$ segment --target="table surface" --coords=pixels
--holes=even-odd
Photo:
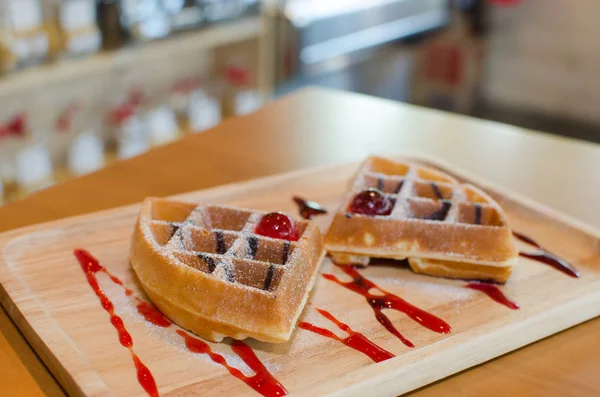
[[[600,229],[600,212],[590,205],[600,194],[600,185],[592,176],[600,170],[600,145],[552,136],[494,122],[490,122],[360,95],[312,88],[304,90],[268,105],[257,113],[229,120],[210,131],[189,137],[136,158],[116,163],[96,173],[57,185],[0,208],[0,231],[79,214],[137,202],[148,196],[164,196],[313,166],[359,161],[372,154],[425,153],[455,164],[499,184],[544,203]],[[597,396],[600,392],[597,374],[600,363],[600,319],[595,319],[571,329],[416,391],[410,396],[502,396],[511,394],[534,396]],[[15,327],[4,310],[0,308],[0,394],[10,396],[64,396],[64,392]]]

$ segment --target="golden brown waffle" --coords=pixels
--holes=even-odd
[[[368,265],[370,257],[400,259],[409,259],[410,266],[415,272],[452,278],[488,280],[504,283],[510,275],[518,255],[506,217],[500,206],[484,192],[472,185],[459,183],[453,177],[437,170],[408,162],[394,162],[383,158],[371,157],[362,164],[334,217],[325,239],[326,248],[338,264]],[[395,204],[391,214],[386,216],[373,216],[349,213],[348,208],[356,193],[369,188],[377,188]]]
[[[284,342],[289,339],[314,283],[319,264],[324,254],[322,235],[314,224],[304,221],[295,222],[301,237],[294,242],[256,235],[252,232],[264,214],[256,211],[213,205],[199,205],[149,197],[143,204],[134,232],[131,253],[131,263],[145,291],[156,306],[175,323],[208,340],[217,342],[228,336],[237,339],[250,337],[267,342]]]

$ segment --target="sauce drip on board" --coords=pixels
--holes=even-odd
[[[311,219],[316,216],[327,214],[328,211],[321,205],[313,201],[303,199],[297,196],[292,197],[294,201],[298,206],[299,212],[301,216],[305,219]]]
[[[98,272],[104,272],[109,275],[110,279],[117,284],[125,288],[126,294],[131,295],[131,290],[125,287],[119,279],[109,274],[105,268],[90,254],[83,250],[78,249],[73,252],[78,260],[90,286],[95,293],[105,311],[109,314],[111,323],[117,332],[121,345],[125,347],[130,351],[137,373],[137,378],[140,384],[150,397],[158,397],[159,395],[155,380],[151,372],[136,354],[133,350],[133,339],[127,330],[121,317],[115,314],[114,305],[110,299],[105,293],[99,284],[96,276]]]
[[[136,297],[137,304],[136,308],[139,314],[143,316],[146,321],[160,327],[166,328],[171,326],[172,322],[160,312],[157,308],[141,299]]]
[[[316,326],[307,322],[303,322],[299,323],[299,327],[328,338],[336,340],[355,350],[356,350],[366,355],[375,362],[380,362],[395,357],[393,354],[375,344],[364,335],[351,329],[348,325],[336,319],[333,315],[326,311],[321,309],[316,309],[320,314],[335,324],[340,329],[349,334],[347,338],[342,338],[336,335],[327,329]]]
[[[137,373],[137,378],[140,384],[151,397],[158,397],[159,393],[152,373],[143,363],[133,350],[133,340],[126,328],[122,318],[114,313],[114,305],[99,285],[96,275],[99,272],[105,273],[113,283],[121,287],[124,291],[126,296],[132,296],[134,291],[125,286],[123,282],[100,264],[98,260],[85,250],[77,249],[74,253],[80,264],[90,285],[98,297],[104,309],[109,313],[111,322],[117,331],[120,343],[130,350]],[[287,392],[283,386],[279,383],[262,363],[248,345],[240,341],[233,341],[232,349],[256,374],[251,377],[247,377],[238,370],[228,366],[226,367],[230,373],[237,371],[242,377],[236,376],[255,390],[267,397],[285,396]],[[143,316],[146,321],[159,327],[168,328],[172,326],[172,322],[159,311],[156,307],[137,296],[133,296],[138,313]],[[195,340],[194,345],[205,344],[210,351],[210,347],[205,342],[188,334],[181,330],[176,330],[177,334],[186,334],[186,345],[191,352],[187,343],[187,338]]]
[[[403,336],[395,327],[387,316],[383,313],[383,309],[393,309],[404,313],[421,325],[433,331],[444,334],[451,333],[451,326],[441,319],[409,303],[400,297],[389,292],[381,288],[371,281],[363,277],[355,267],[335,264],[335,265],[352,278],[352,281],[346,282],[342,282],[334,274],[323,274],[323,277],[363,296],[372,308],[376,318],[387,330],[398,338],[408,347],[414,347],[414,344]],[[373,289],[381,293],[383,295],[375,295],[368,292]]]
[[[523,234],[513,231],[513,235],[518,239],[537,248],[537,252],[520,252],[519,255],[548,265],[574,278],[579,278],[580,274],[574,267],[565,260],[549,252],[534,240]]]
[[[264,396],[271,397],[282,396],[287,395],[287,391],[270,373],[263,365],[250,347],[243,342],[239,341],[233,341],[232,346],[232,350],[255,372],[255,376],[246,376],[239,370],[230,366],[222,355],[213,352],[208,344],[200,339],[192,336],[181,330],[176,330],[177,334],[184,338],[187,349],[193,353],[208,355],[212,361],[226,368],[231,375],[241,380],[256,391]]]
[[[500,289],[495,285],[487,283],[477,282],[472,282],[464,286],[467,288],[483,292],[495,301],[513,310],[517,310],[520,308],[518,304],[508,299]]]

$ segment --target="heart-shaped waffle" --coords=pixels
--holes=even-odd
[[[325,239],[326,248],[337,263],[367,265],[370,257],[400,259],[408,258],[411,268],[416,272],[445,277],[467,279],[489,280],[504,283],[510,275],[518,255],[505,213],[493,199],[475,186],[460,183],[453,177],[437,170],[409,162],[395,162],[383,158],[371,157],[363,163],[352,182],[337,211]],[[378,189],[374,194],[381,204],[381,194],[387,201],[386,213],[382,215],[369,215],[351,212],[356,195],[369,188]]]
[[[254,233],[257,224],[265,214],[257,211],[221,206],[179,202],[165,199],[149,198],[144,201],[133,236],[131,252],[131,264],[148,296],[159,309],[176,324],[208,340],[218,342],[227,336],[237,339],[250,337],[267,342],[285,342],[289,339],[313,285],[324,251],[321,233],[313,223],[305,221],[295,221],[300,236],[296,242],[262,236]]]

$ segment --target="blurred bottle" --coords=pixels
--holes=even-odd
[[[175,111],[166,104],[159,104],[148,111],[145,115],[145,120],[148,130],[150,144],[154,146],[159,146],[178,140],[180,132]]]
[[[198,2],[202,7],[204,11],[205,17],[208,22],[215,22],[234,19],[243,16],[244,14],[257,7],[258,1],[252,0],[198,0]]]
[[[28,113],[24,113],[23,128],[25,131],[25,136],[15,154],[14,162],[15,166],[15,178],[18,191],[16,197],[22,196],[51,185],[55,182],[54,175],[54,168],[52,160],[51,145],[55,140],[53,139],[54,133],[52,124],[45,123],[45,108]]]
[[[103,167],[104,163],[104,144],[101,138],[94,133],[92,127],[79,135],[73,142],[69,151],[68,160],[69,170],[73,175],[78,176],[93,172]]]
[[[23,112],[18,112],[10,115],[7,119],[0,121],[0,184],[2,184],[4,193],[7,197],[17,191],[17,186],[16,153],[25,146],[26,133],[27,127],[27,115]]]
[[[119,159],[126,159],[140,155],[146,152],[150,149],[150,143],[148,135],[147,126],[139,116],[135,114],[131,114],[130,116],[122,120],[119,125],[117,131],[117,138],[118,150],[117,154]]]
[[[486,7],[486,1],[482,0],[459,0],[456,5],[457,10],[461,12],[464,18],[466,26],[474,37],[483,37],[486,33],[488,26]]]
[[[95,0],[58,0],[56,5],[58,25],[61,41],[63,54],[74,57],[94,53],[100,49],[102,41],[100,31],[97,24],[97,13]]]
[[[201,87],[199,78],[185,77],[176,81],[172,89],[169,101],[169,106],[176,111],[181,131],[188,133],[195,133],[200,132],[218,125],[221,121],[221,102],[215,90],[208,87]]]
[[[199,88],[191,93],[188,108],[188,119],[189,131],[195,133],[199,133],[216,126],[221,122],[221,117],[222,111],[219,99],[215,96],[211,96],[203,89]]]
[[[176,112],[178,119],[182,120],[187,118],[187,112],[191,93],[195,90],[199,88],[200,83],[198,78],[185,76],[176,80],[171,88],[171,90],[168,101],[170,107]],[[183,128],[183,130],[187,130],[187,128]]]
[[[28,194],[32,192],[49,186],[54,183],[53,176],[53,169],[49,150],[41,144],[34,143],[18,151],[16,157],[16,180],[21,194]]]
[[[159,0],[120,0],[120,17],[121,23],[125,31],[135,40],[144,41],[163,38],[170,34],[171,26],[169,15],[161,5]]]
[[[204,14],[201,7],[199,5],[195,0],[160,0],[161,7],[165,10],[169,18],[172,31],[180,31],[195,28],[201,25],[204,21]]]
[[[258,109],[262,104],[262,99],[260,94],[253,86],[251,77],[248,69],[240,66],[230,65],[224,69],[224,78],[226,83],[225,92],[223,100],[223,116],[228,117],[236,115],[243,115],[251,113]]]
[[[12,115],[8,120],[4,120],[2,124],[0,124],[0,140],[13,138],[20,138],[24,137],[27,129],[27,115],[23,112],[19,112],[19,113]]]
[[[126,33],[121,24],[121,11],[117,0],[99,0],[97,8],[97,16],[98,24],[100,28],[102,37],[102,45],[104,49],[110,50],[118,48],[125,44],[127,37]]]
[[[482,71],[482,63],[485,47],[485,43],[480,36],[485,33],[485,22],[483,18],[483,0],[455,0],[451,2],[452,8],[452,23],[446,27],[426,37],[421,45],[417,48],[413,82],[413,92],[412,103],[460,113],[468,113],[472,112],[477,103],[477,93]]]
[[[56,173],[54,178],[58,181],[62,180],[68,177],[68,171],[67,162],[70,148],[72,143],[88,120],[83,116],[83,105],[78,98],[69,95],[68,88],[59,87],[59,90],[66,90],[54,101],[59,103],[55,106],[47,105],[52,112],[51,119],[49,124],[53,126],[47,145],[50,151],[54,169]],[[37,122],[42,124],[44,119]]]
[[[39,0],[6,0],[3,9],[3,22],[4,22],[1,47],[2,47],[2,67],[4,71],[9,71],[15,68],[37,64],[42,62],[47,58],[50,48],[50,42],[48,33],[45,29],[44,23],[42,6]]]
[[[145,153],[150,147],[150,142],[147,125],[142,117],[140,117],[140,110],[143,100],[143,93],[138,89],[132,87],[126,94],[122,94],[120,98],[116,101],[109,114],[109,123],[113,127],[115,136],[117,143],[117,155],[119,159],[124,159],[136,156]]]
[[[5,200],[10,198],[12,194],[17,191],[15,158],[15,153],[12,152],[10,156],[4,156],[0,158],[0,182],[3,186],[3,193]]]

